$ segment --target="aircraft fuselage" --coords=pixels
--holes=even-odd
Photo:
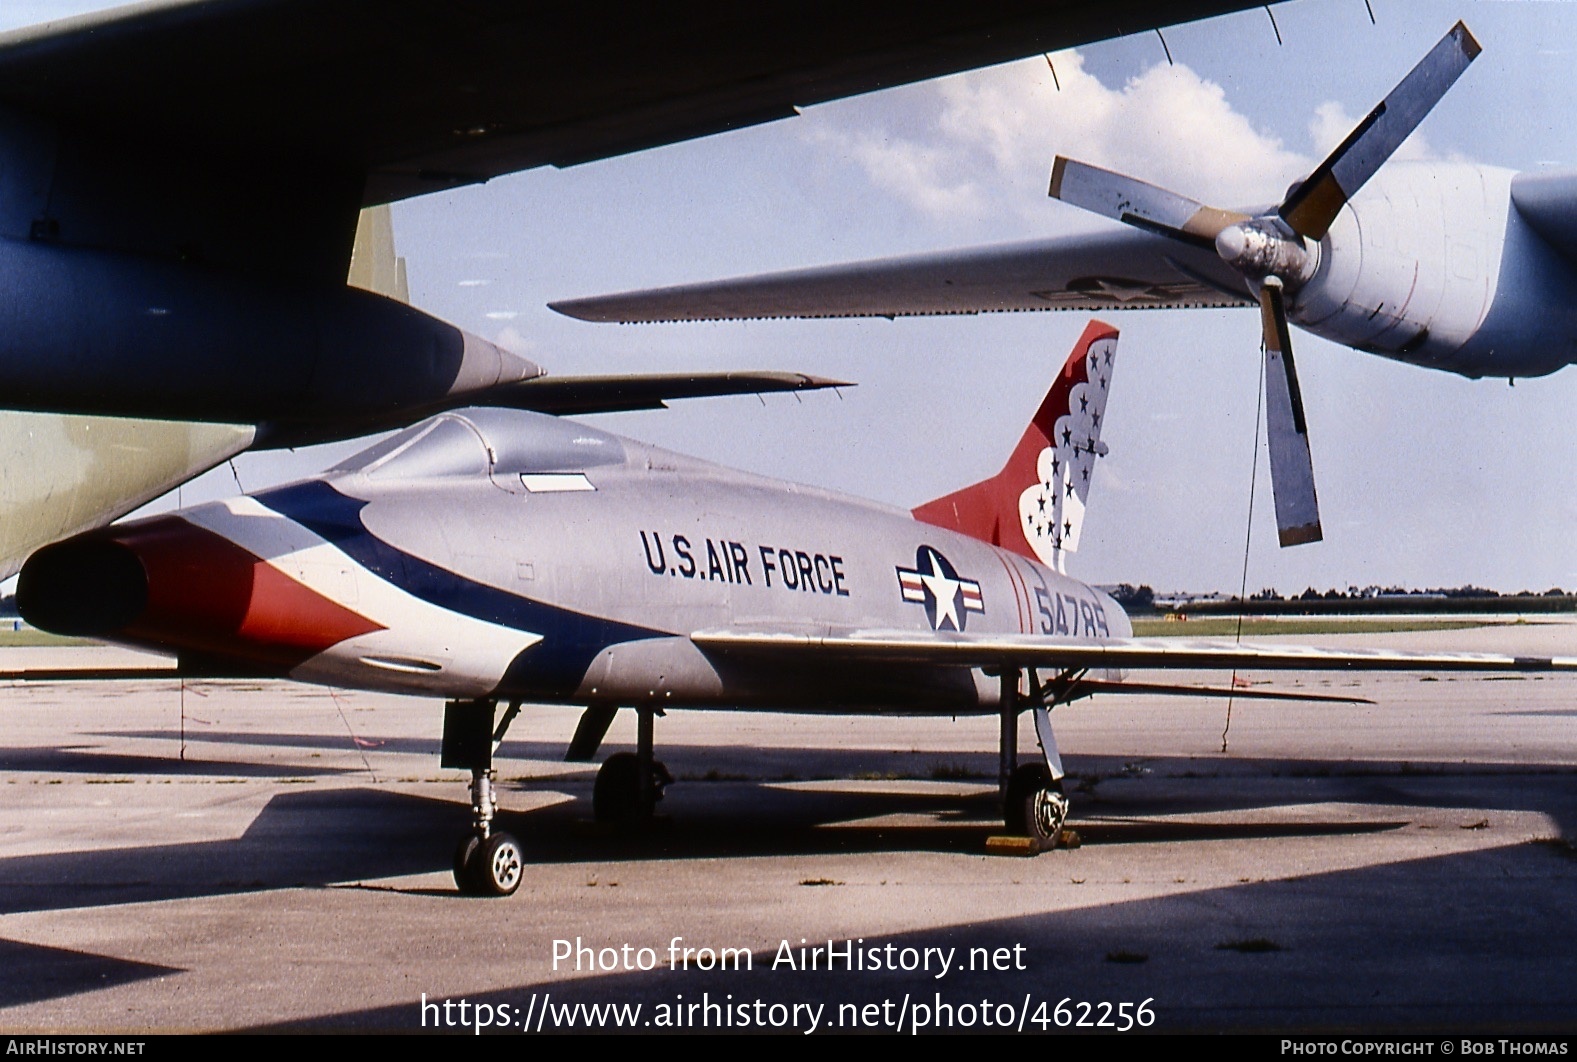
[[[317,479],[86,535],[40,553],[25,571],[21,599],[37,624],[161,650],[220,673],[247,669],[326,684],[458,697],[492,696],[561,702],[951,712],[993,710],[998,681],[963,669],[871,664],[809,669],[698,649],[689,635],[708,630],[838,634],[871,629],[1055,635],[1084,640],[1128,636],[1129,621],[1110,596],[1033,561],[870,502],[715,466],[568,421],[515,410],[467,410],[421,424]],[[94,583],[95,595],[72,594],[72,584]]]

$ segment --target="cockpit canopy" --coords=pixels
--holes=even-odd
[[[594,467],[625,463],[627,455],[621,438],[580,423],[529,412],[497,408],[476,408],[443,413],[386,438],[335,466],[331,473],[363,473],[375,479],[423,479],[474,476],[509,476],[537,472],[575,472]]]

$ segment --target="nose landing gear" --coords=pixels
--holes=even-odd
[[[497,702],[492,700],[446,702],[441,766],[471,770],[472,830],[457,844],[453,864],[454,879],[462,895],[501,897],[514,894],[523,880],[525,861],[519,841],[509,833],[491,829],[497,806],[492,765],[494,742],[500,740],[518,711],[518,704],[512,704],[495,734],[493,723]]]

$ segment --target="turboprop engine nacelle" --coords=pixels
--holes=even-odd
[[[1318,270],[1292,297],[1289,316],[1301,326],[1324,338],[1372,353],[1470,377],[1547,375],[1571,361],[1577,330],[1577,271],[1529,227],[1512,202],[1513,170],[1456,163],[1398,163],[1381,170],[1340,212],[1320,245]]]

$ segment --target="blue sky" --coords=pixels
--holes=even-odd
[[[571,322],[544,308],[554,298],[1086,229],[1101,224],[1045,197],[1046,178],[1054,153],[1101,163],[1221,205],[1272,202],[1461,17],[1486,49],[1403,152],[1521,168],[1577,168],[1577,134],[1563,118],[1577,109],[1570,42],[1577,41],[1577,5],[1558,2],[1374,2],[1373,26],[1361,0],[1290,0],[1272,8],[1284,41],[1279,47],[1263,8],[1166,31],[1171,67],[1154,32],[1053,56],[1061,91],[1041,58],[809,109],[800,118],[566,170],[538,170],[395,206],[396,235],[418,306],[564,372],[750,367],[800,369],[859,381],[840,395],[707,400],[662,412],[598,417],[600,426],[718,461],[912,506],[996,470],[1087,318],[1077,313],[895,321],[828,321],[616,327]],[[1506,591],[1577,585],[1577,369],[1523,382],[1469,381],[1353,352],[1294,330],[1327,541],[1278,550],[1263,456],[1250,537],[1248,589],[1473,583]],[[1083,544],[1069,570],[1090,581],[1235,591],[1241,577],[1254,448],[1259,326],[1254,311],[1136,311],[1107,317],[1123,331],[1103,462]],[[309,474],[353,446],[288,455],[248,454],[181,492],[184,502]],[[3,0],[0,30],[111,5],[61,0]]]

